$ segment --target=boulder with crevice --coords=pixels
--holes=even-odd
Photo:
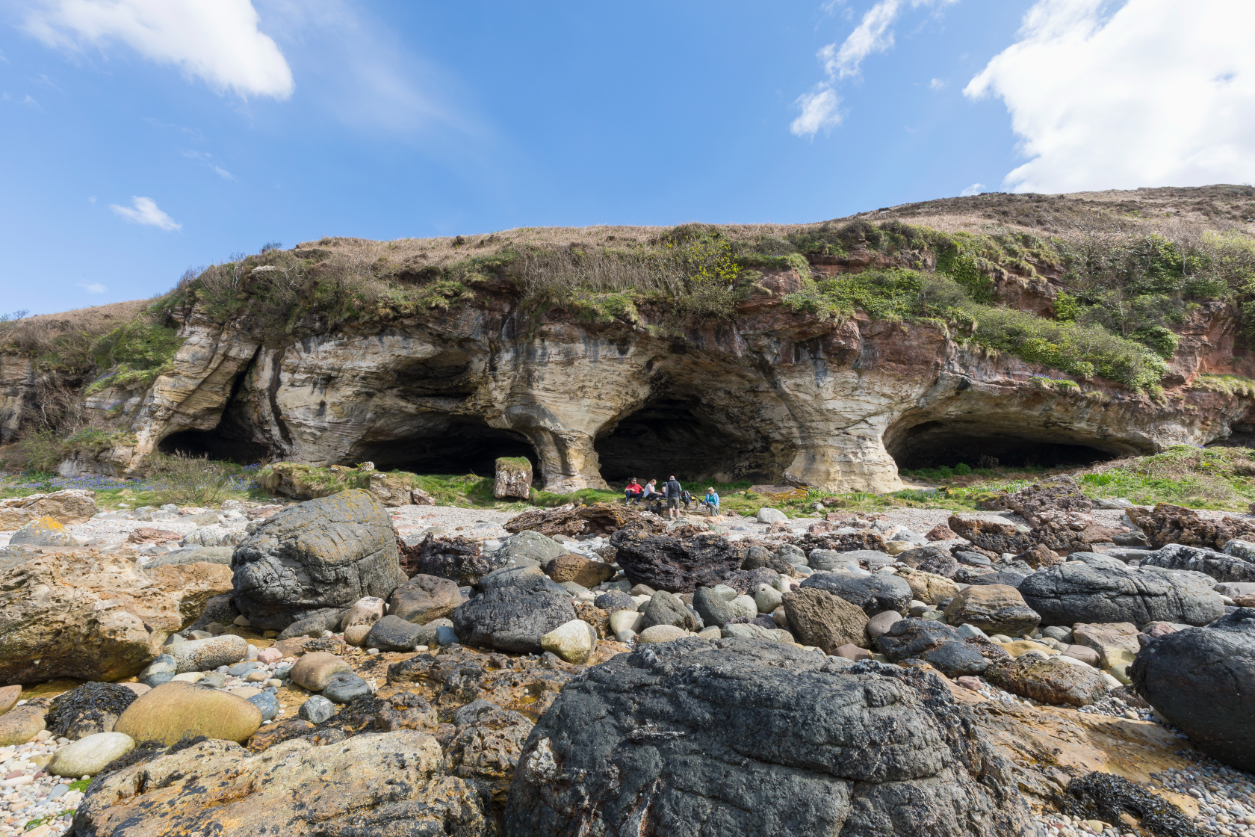
[[[745,558],[746,549],[729,541],[720,535],[710,534],[683,539],[659,534],[647,534],[641,530],[624,530],[613,535],[610,542],[616,550],[616,560],[631,584],[644,584],[656,590],[693,593],[697,588],[724,583],[733,573],[738,573]]]

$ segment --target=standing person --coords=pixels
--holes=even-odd
[[[668,515],[670,519],[678,519],[678,508],[681,498],[683,490],[680,484],[674,475],[671,475],[665,487],[667,501]]]
[[[713,486],[708,488],[703,503],[710,511],[713,516],[718,516],[720,513],[720,499]]]
[[[635,477],[632,477],[625,489],[625,503],[632,503],[634,500],[638,505],[644,494],[644,489],[638,483]]]

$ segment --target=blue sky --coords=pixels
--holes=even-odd
[[[1060,191],[1255,181],[1255,59],[1242,41],[1255,16],[1248,0],[850,0],[507,4],[360,0],[0,0],[0,248],[0,310],[40,313],[161,294],[185,271],[278,241],[285,246],[331,234],[384,239],[485,232],[520,226],[822,220],[874,208],[973,191]]]

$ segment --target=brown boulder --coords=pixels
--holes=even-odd
[[[573,537],[581,535],[609,535],[630,526],[647,533],[662,531],[666,523],[656,516],[631,509],[626,506],[610,503],[596,503],[588,506],[566,505],[558,508],[529,510],[504,523],[505,530],[514,533],[529,530],[551,537],[561,534]]]
[[[929,541],[956,540],[959,536],[944,524],[939,524],[925,534],[925,539]]]
[[[50,493],[29,495],[25,497],[0,500],[0,531],[15,530],[42,517],[50,517],[63,525],[84,523],[96,514],[95,491],[68,489]]]
[[[165,837],[169,835],[221,835],[266,834],[309,835],[419,834],[482,835],[491,827],[475,786],[463,779],[443,775],[443,756],[437,740],[427,732],[403,731],[359,735],[317,747],[307,739],[288,740],[256,756],[228,741],[206,741],[147,760],[98,778],[75,814],[74,832],[105,837]]]
[[[1039,484],[1033,484],[1000,499],[1005,507],[1014,511],[1030,523],[1034,527],[1038,525],[1042,514],[1048,512],[1064,512],[1087,513],[1093,511],[1093,503],[1082,491],[1074,479],[1066,475],[1061,475]]]
[[[139,527],[131,532],[125,542],[132,544],[161,544],[182,539],[183,535],[174,531],[145,527]]]
[[[985,679],[1009,692],[1045,703],[1056,705],[1082,706],[1094,703],[1107,695],[1106,683],[1098,671],[1087,666],[1034,657],[1024,656],[991,665],[984,674]]]
[[[574,582],[586,588],[591,589],[615,576],[616,572],[611,565],[575,554],[565,554],[552,559],[543,566],[544,572],[556,583]]]
[[[1204,520],[1193,510],[1162,502],[1152,509],[1133,507],[1126,510],[1127,515],[1146,535],[1152,548],[1157,549],[1172,543],[1190,546],[1199,546],[1220,551],[1230,539],[1255,540],[1255,521],[1244,520],[1233,516],[1226,516],[1217,520]]]
[[[982,548],[999,554],[1007,552],[1017,554],[1025,551],[1035,544],[1030,534],[1009,523],[979,519],[965,520],[954,514],[948,520],[948,527],[961,537]]]
[[[28,704],[13,709],[0,716],[0,747],[11,746],[25,744],[45,729],[45,721],[46,707],[34,706]]]
[[[388,601],[388,613],[417,624],[426,624],[437,619],[449,617],[462,602],[461,593],[456,582],[447,578],[430,575],[417,574],[394,590]]]
[[[829,592],[816,588],[800,588],[795,591],[784,594],[783,601],[789,624],[801,644],[817,646],[828,654],[835,654],[840,647],[851,644],[865,649],[868,645],[866,630],[868,618],[862,609]]]
[[[1041,617],[1027,605],[1015,587],[996,585],[971,585],[957,594],[945,608],[946,620],[952,625],[970,624],[990,634],[1002,634],[1017,636],[1032,632],[1040,622]]]
[[[899,571],[898,575],[906,581],[910,587],[915,598],[926,603],[933,604],[955,597],[959,592],[959,586],[951,579],[946,577],[923,571],[908,568]]]
[[[64,676],[85,680],[118,680],[138,673],[159,653],[166,637],[193,621],[209,597],[230,590],[230,569],[214,564],[168,565],[149,571],[142,570],[126,555],[83,550],[43,555],[0,571],[0,683],[36,683]]]
[[[1051,549],[1041,544],[1037,544],[1027,550],[1015,556],[1015,560],[1022,561],[1034,569],[1039,569],[1063,563],[1064,559]]]

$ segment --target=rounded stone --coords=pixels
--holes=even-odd
[[[411,651],[416,645],[424,644],[424,639],[430,635],[431,631],[423,625],[414,623],[395,615],[388,615],[373,624],[364,641],[365,645],[385,651]]]
[[[213,638],[193,640],[169,648],[169,656],[174,659],[178,673],[212,670],[224,665],[230,666],[243,660],[248,652],[248,642],[241,637],[231,634],[224,634]]]
[[[884,611],[869,619],[865,628],[868,638],[873,640],[886,634],[895,622],[901,621],[903,617],[895,611]]]
[[[669,625],[654,625],[643,630],[637,638],[638,644],[649,644],[670,642],[688,636],[688,632],[681,628]]]
[[[586,662],[596,646],[596,635],[589,625],[581,620],[577,619],[567,622],[542,636],[541,641],[542,648],[559,656],[568,663],[581,664]]]
[[[258,708],[261,712],[263,722],[267,722],[272,720],[279,715],[281,707],[275,695],[267,691],[262,691],[257,694],[249,696],[247,700]]]
[[[365,645],[367,638],[374,625],[362,625],[352,625],[344,629],[344,638],[346,643],[351,646],[358,647]]]
[[[758,511],[756,518],[759,523],[766,524],[774,524],[787,522],[788,518],[784,513],[777,509],[765,507]]]
[[[348,703],[357,697],[371,694],[372,690],[368,682],[356,674],[350,671],[342,671],[330,676],[320,694],[334,703],[343,704]]]
[[[312,652],[301,657],[292,668],[290,678],[295,684],[311,691],[322,691],[332,676],[338,673],[351,671],[350,666],[341,658],[327,652]]]
[[[764,584],[759,586],[754,595],[754,600],[758,613],[770,614],[783,605],[783,598],[781,592],[767,584]]]
[[[249,701],[223,691],[176,682],[159,685],[134,701],[116,722],[114,732],[124,733],[138,741],[156,740],[170,746],[186,735],[245,742],[262,723],[262,711]]]
[[[335,705],[328,699],[320,695],[313,695],[298,709],[298,716],[303,719],[315,724],[320,724],[330,719],[335,713]]]
[[[53,775],[74,778],[96,775],[110,762],[135,748],[135,740],[127,734],[118,732],[105,732],[86,736],[56,751],[46,770]]]
[[[30,706],[19,706],[0,716],[0,747],[25,744],[45,729],[45,711],[41,708]]]

